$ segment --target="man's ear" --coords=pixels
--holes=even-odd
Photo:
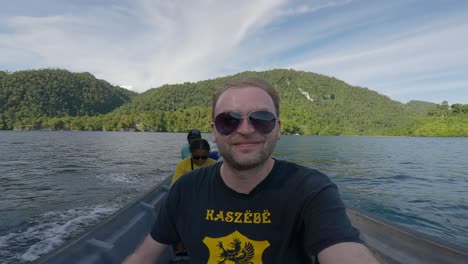
[[[279,120],[277,120],[277,123],[278,129],[276,133],[277,133],[276,139],[279,140],[281,135],[281,121]]]
[[[211,122],[210,124],[212,135],[212,142],[215,143],[216,143],[216,135],[215,131],[214,122]]]

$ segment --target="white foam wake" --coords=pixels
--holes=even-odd
[[[107,174],[101,174],[96,176],[96,178],[104,182],[105,183],[120,183],[131,184],[140,183],[141,181],[137,174],[119,173],[111,173]]]
[[[93,206],[76,208],[65,211],[51,211],[38,216],[32,222],[26,229],[10,233],[4,236],[0,236],[0,252],[2,256],[2,261],[7,261],[4,263],[23,263],[32,261],[56,248],[68,240],[83,232],[88,228],[114,212],[118,209],[118,205],[97,205]]]

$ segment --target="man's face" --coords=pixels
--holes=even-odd
[[[244,170],[256,167],[266,162],[270,157],[280,137],[280,122],[278,119],[276,127],[270,132],[265,135],[257,131],[248,121],[248,114],[253,111],[266,110],[275,113],[274,103],[271,98],[266,92],[259,88],[253,87],[247,87],[243,88],[232,88],[225,91],[219,98],[215,107],[215,118],[219,113],[228,112],[239,112],[243,118],[242,122],[234,132],[228,135],[221,135],[214,126],[214,123],[211,124],[213,135],[213,140],[217,145],[225,162],[231,166],[239,170]]]

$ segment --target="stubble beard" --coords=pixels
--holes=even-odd
[[[225,163],[226,163],[233,168],[240,171],[246,170],[250,170],[261,166],[266,163],[266,162],[271,156],[276,146],[277,141],[272,141],[265,143],[265,147],[258,153],[258,155],[253,158],[240,158],[234,157],[234,153],[232,151],[220,149]]]

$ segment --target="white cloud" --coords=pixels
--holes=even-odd
[[[66,68],[72,71],[87,71],[114,84],[127,84],[140,92],[163,84],[208,79],[247,70],[262,70],[276,68],[292,68],[320,73],[334,76],[352,84],[364,86],[403,101],[405,94],[418,95],[404,90],[418,91],[438,82],[451,84],[437,90],[455,91],[456,83],[463,83],[467,79],[460,73],[468,71],[468,17],[464,9],[443,5],[422,9],[436,3],[396,1],[387,2],[359,1],[288,1],[284,0],[238,1],[183,1],[119,0],[110,5],[106,2],[76,6],[78,2],[61,2],[50,9],[44,8],[36,16],[31,9],[26,13],[20,9],[13,14],[0,15],[0,70],[11,70],[52,67]],[[460,97],[468,103],[468,92],[462,92]],[[459,79],[450,80],[447,76]]]
[[[292,6],[288,8],[285,10],[280,11],[280,14],[284,16],[299,15],[311,13],[313,13],[321,9],[338,6],[345,5],[352,2],[350,1],[352,0],[332,1],[328,1],[324,0],[326,1],[315,1],[313,2],[307,1],[303,4],[300,4],[296,6]]]
[[[413,79],[418,76],[435,75],[448,71],[455,72],[466,72],[468,68],[468,22],[460,16],[439,20],[435,20],[421,26],[412,26],[395,31],[390,28],[379,35],[372,35],[358,36],[330,46],[319,52],[315,51],[301,61],[293,62],[290,67],[299,68],[335,76],[354,85],[366,86],[390,96],[408,94],[397,90],[402,89],[423,90],[431,88],[436,89],[431,83],[424,82],[420,83],[412,82],[411,86],[401,87],[391,85],[409,79]],[[444,83],[439,83],[440,87],[436,90],[454,90],[456,82]],[[436,82],[433,78],[430,82]]]
[[[37,58],[31,67],[62,67],[72,70],[90,71],[98,77],[114,83],[132,83],[136,90],[140,91],[166,83],[201,80],[210,77],[217,77],[230,68],[234,71],[241,69],[244,62],[238,58],[244,56],[247,62],[254,61],[249,54],[253,51],[242,50],[242,45],[250,35],[271,23],[282,12],[278,12],[285,6],[285,1],[258,1],[214,2],[208,1],[179,3],[171,2],[137,1],[133,7],[116,6],[106,9],[100,7],[86,10],[81,14],[46,17],[12,17],[10,22],[17,32],[7,41],[15,43],[16,49],[27,50]],[[131,23],[137,27],[138,34],[124,35],[132,32],[125,31],[120,35],[109,34],[121,27],[125,27],[125,23]],[[311,12],[312,8],[302,6],[301,12]],[[321,4],[320,8],[331,4]]]
[[[134,91],[134,87],[131,85],[117,85],[128,90],[133,91]]]

